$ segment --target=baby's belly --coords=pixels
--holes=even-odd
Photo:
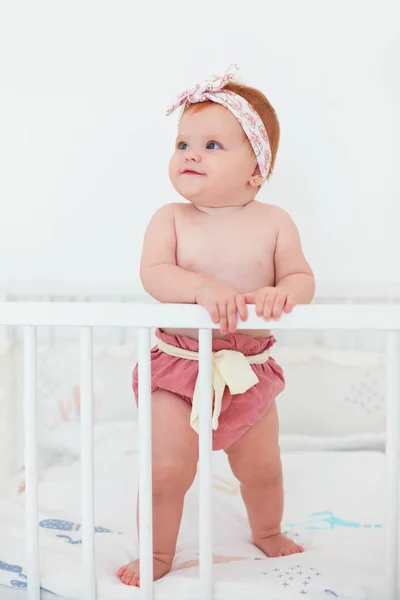
[[[183,329],[167,328],[163,328],[163,332],[170,334],[175,334],[193,339],[198,339],[198,329]],[[248,335],[255,338],[260,337],[269,337],[271,334],[270,330],[263,329],[257,330],[245,329],[241,329],[234,332],[237,334]],[[213,330],[213,338],[219,339],[223,339],[229,336],[221,334],[220,330]]]
[[[215,250],[211,253],[205,249],[201,254],[199,249],[199,258],[192,260],[186,255],[180,257],[176,264],[186,271],[197,273],[207,276],[218,282],[224,283],[240,294],[252,292],[266,286],[273,286],[275,277],[274,267],[272,259],[263,258],[261,261],[254,253],[247,254],[242,250],[227,248],[219,253]]]

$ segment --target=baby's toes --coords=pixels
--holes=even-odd
[[[129,582],[127,583],[131,586],[134,586],[139,587],[139,575],[138,577],[137,573],[133,572],[132,574],[131,572],[131,577]]]
[[[133,584],[132,583],[132,579],[134,578],[134,573],[128,569],[127,569],[123,576],[122,575],[121,580],[124,584],[129,585]]]
[[[117,575],[119,577],[121,577],[125,572],[127,568],[126,566],[123,566],[118,570]]]

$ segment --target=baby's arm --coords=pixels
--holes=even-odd
[[[276,228],[276,239],[274,255],[275,281],[275,287],[266,286],[254,292],[245,294],[246,302],[255,304],[256,314],[264,319],[279,318],[283,312],[287,313],[291,311],[296,304],[305,304],[310,303],[314,295],[315,287],[314,275],[303,253],[299,233],[296,226],[290,216],[282,209],[274,208],[274,213]]]
[[[313,272],[303,253],[299,232],[295,224],[289,215],[284,211],[280,209],[278,219],[278,227],[274,259],[275,267],[275,285],[276,289],[290,293],[294,295],[296,299],[296,303],[303,304],[307,304],[311,302],[313,298],[315,290],[315,282]]]
[[[202,274],[185,270],[177,265],[176,256],[177,244],[175,228],[175,208],[173,204],[169,204],[158,210],[151,220],[145,233],[140,270],[140,275],[143,286],[148,293],[160,302],[169,303],[196,303],[204,307],[208,312],[213,322],[220,324],[221,333],[232,333],[236,330],[237,322],[237,311],[243,321],[247,319],[247,309],[244,297],[225,283],[216,281],[209,277]]]
[[[209,278],[197,273],[187,271],[176,265],[176,253],[177,245],[175,229],[174,204],[168,204],[157,211],[152,218],[147,228],[144,238],[140,270],[140,275],[143,286],[148,293],[160,302],[171,303],[195,303],[197,291]]]

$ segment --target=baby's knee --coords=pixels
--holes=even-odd
[[[174,493],[186,493],[192,484],[196,474],[196,466],[189,465],[183,460],[174,461],[166,460],[155,461],[153,465],[153,493],[157,495],[170,495]]]
[[[279,484],[282,479],[282,469],[280,457],[279,455],[268,456],[254,460],[254,458],[250,457],[237,461],[230,459],[229,460],[233,473],[242,485],[263,485],[275,483]]]

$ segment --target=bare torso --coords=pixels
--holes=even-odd
[[[215,209],[208,214],[190,204],[176,204],[175,222],[177,245],[176,257],[177,265],[188,271],[201,273],[229,285],[239,293],[253,292],[264,286],[273,286],[275,281],[274,258],[277,230],[277,225],[274,217],[275,207],[254,201],[243,208],[222,209],[219,213]],[[165,328],[166,333],[176,333],[197,339],[198,333],[196,329],[180,330]],[[269,330],[247,330],[241,329],[237,332],[255,337],[265,337],[270,335]],[[213,330],[214,337],[224,337],[219,330]]]

